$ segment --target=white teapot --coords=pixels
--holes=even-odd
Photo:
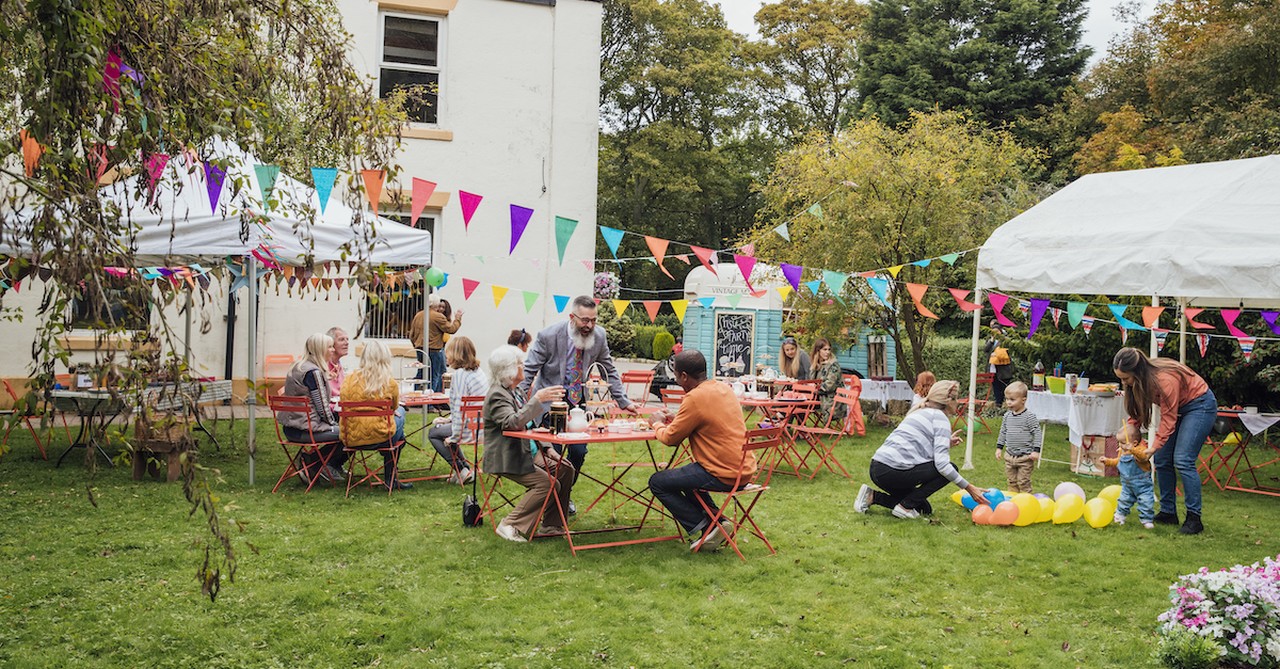
[[[746,386],[740,381],[735,381],[732,385],[732,391],[738,398],[742,398],[746,392]]]
[[[594,415],[579,407],[575,407],[569,411],[569,418],[566,427],[567,431],[573,433],[585,433],[588,429],[591,421],[595,419]]]
[[[766,382],[770,382],[774,381],[777,377],[777,371],[772,368],[765,368],[762,372],[760,376],[762,380]]]

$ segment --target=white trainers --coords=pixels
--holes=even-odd
[[[868,512],[873,500],[874,492],[869,486],[864,484],[860,488],[854,502],[853,507],[856,512],[864,514]]]
[[[446,484],[460,484],[459,472],[452,472],[446,479]]]
[[[894,507],[892,511],[893,516],[904,519],[916,519],[922,515],[919,511],[912,509],[907,509],[899,504]]]
[[[714,552],[719,549],[724,542],[726,537],[732,530],[732,526],[728,520],[721,520],[718,524],[704,531],[702,536],[690,545],[691,552],[696,552],[703,550]]]
[[[1142,522],[1142,525],[1144,529],[1154,529],[1154,524],[1155,523],[1147,521],[1149,522]]]
[[[509,541],[520,543],[527,542],[527,539],[520,535],[520,534],[514,527],[502,522],[497,525],[496,532],[499,536]]]
[[[463,468],[458,474],[458,483],[461,485],[470,484],[474,479],[474,473],[472,469],[468,468]]]
[[[1116,512],[1113,517],[1113,523],[1117,525],[1124,525],[1126,521],[1126,516]]]

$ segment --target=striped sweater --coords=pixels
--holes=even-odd
[[[1005,413],[997,440],[997,447],[1004,449],[1005,454],[1012,457],[1018,457],[1041,451],[1041,428],[1037,415],[1025,409],[1022,413],[1016,414],[1011,411]]]
[[[897,470],[906,470],[931,461],[939,473],[960,488],[967,488],[968,483],[950,461],[951,431],[949,418],[940,409],[922,408],[910,412],[877,450],[872,459]]]

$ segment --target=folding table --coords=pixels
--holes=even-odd
[[[75,448],[91,448],[111,465],[111,458],[102,447],[101,438],[108,426],[126,407],[122,398],[107,390],[72,390],[56,389],[49,392],[50,403],[59,411],[76,413],[80,418],[80,429],[74,440],[60,456],[55,466],[59,467],[67,455]]]
[[[1219,409],[1219,417],[1239,422],[1248,429],[1238,431],[1234,430],[1229,434],[1240,435],[1235,439],[1216,439],[1211,436],[1206,443],[1212,448],[1207,455],[1202,453],[1199,464],[1207,477],[1219,490],[1229,490],[1276,496],[1280,496],[1280,485],[1264,484],[1258,476],[1259,472],[1280,463],[1280,444],[1266,441],[1250,455],[1250,448],[1253,443],[1253,437],[1264,432],[1271,425],[1280,420],[1280,414],[1249,414],[1247,418],[1237,411]],[[1280,475],[1280,467],[1271,473]],[[1255,457],[1266,461],[1253,462]]]

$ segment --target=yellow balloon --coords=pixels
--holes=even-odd
[[[1036,522],[1040,514],[1041,506],[1040,508],[1039,500],[1029,493],[1019,493],[1013,497],[1011,501],[1016,505],[1019,510],[1019,514],[1017,518],[1014,522],[1014,526],[1024,527]]]
[[[1113,521],[1114,508],[1108,500],[1101,498],[1096,498],[1091,500],[1084,505],[1083,515],[1087,523],[1093,528],[1098,529],[1106,526]]]
[[[1226,436],[1223,440],[1223,445],[1234,445],[1240,443],[1241,437],[1238,432],[1233,431]]]
[[[957,489],[951,494],[950,499],[958,505],[963,507],[963,503],[962,498],[965,493],[964,490]]]
[[[1118,502],[1118,499],[1122,491],[1122,486],[1113,484],[1105,487],[1098,494],[1098,498],[1100,498],[1108,500],[1114,504]]]
[[[1053,518],[1054,524],[1069,524],[1074,522],[1082,516],[1084,508],[1084,500],[1076,494],[1068,494],[1057,500]]]
[[[1036,521],[1038,523],[1048,522],[1053,519],[1056,507],[1056,502],[1051,498],[1043,497],[1038,499],[1040,506],[1040,510],[1039,515]]]

